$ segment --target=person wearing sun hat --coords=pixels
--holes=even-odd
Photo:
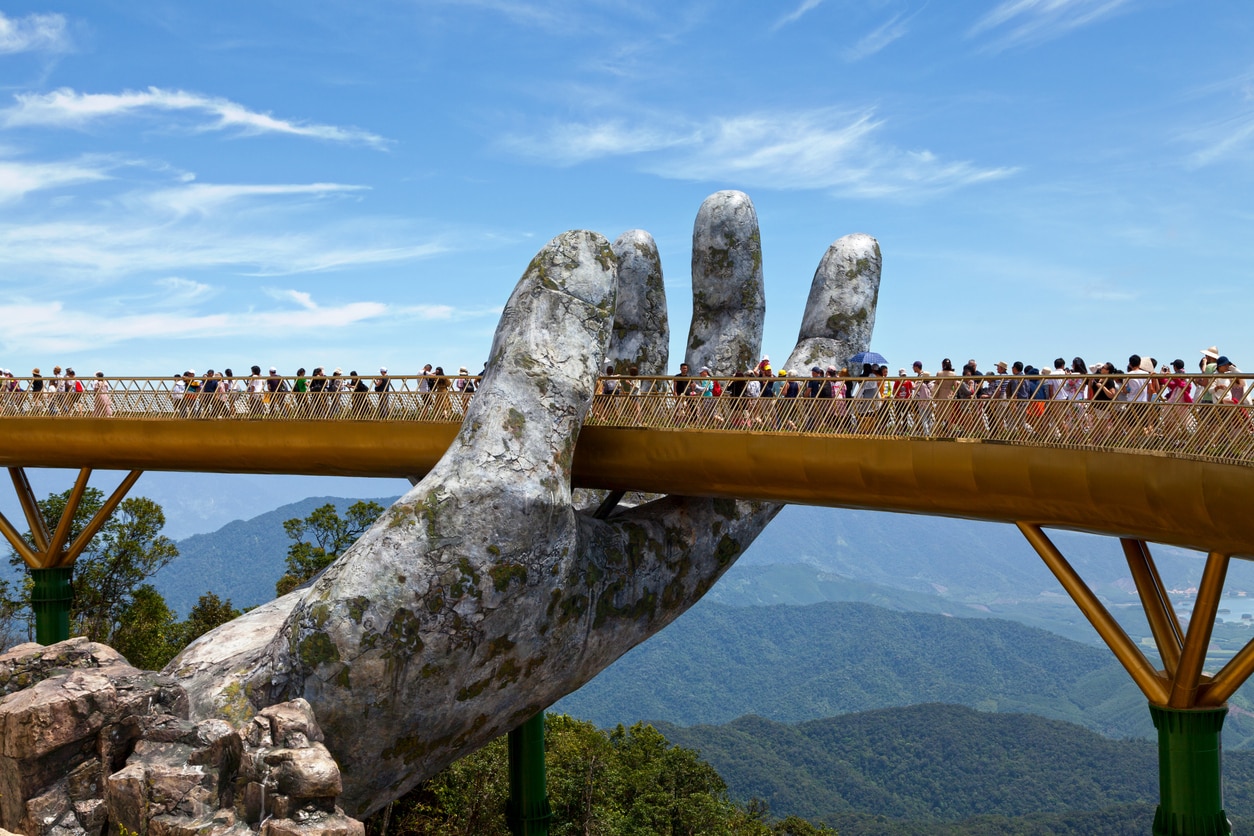
[[[381,420],[387,419],[389,411],[389,393],[392,387],[386,366],[381,366],[379,371],[380,375],[374,382],[374,392],[377,393],[376,415]]]

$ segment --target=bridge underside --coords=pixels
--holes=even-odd
[[[958,439],[918,439],[847,435],[626,428],[585,426],[576,449],[573,479],[577,487],[752,499],[834,507],[860,508],[1056,527],[1155,542],[1238,557],[1254,557],[1254,527],[1248,523],[1248,498],[1254,495],[1254,468],[1145,451],[1098,451]],[[166,421],[89,419],[9,418],[4,422],[14,440],[0,449],[0,466],[397,477],[421,477],[437,463],[460,429],[457,423],[289,421]]]

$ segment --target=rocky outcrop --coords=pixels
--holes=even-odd
[[[0,826],[26,836],[95,836],[127,832],[144,836],[220,836],[264,832],[308,836],[359,836],[365,829],[335,806],[342,789],[341,771],[322,741],[324,737],[307,702],[298,700],[266,707],[240,728],[220,719],[190,720],[186,692],[168,676],[134,669],[113,649],[79,638],[51,646],[19,645],[0,659],[0,765]]]

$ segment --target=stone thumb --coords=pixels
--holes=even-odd
[[[531,499],[558,505],[570,502],[570,470],[577,436],[594,394],[601,359],[605,356],[611,333],[616,297],[617,260],[607,239],[592,231],[570,231],[553,238],[531,261],[506,304],[494,338],[486,372],[476,395],[472,398],[459,434],[448,452],[415,490],[422,491],[424,485],[459,485],[473,493],[476,483],[486,493],[541,492]]]

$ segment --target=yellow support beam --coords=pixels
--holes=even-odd
[[[33,569],[43,568],[43,557],[45,553],[37,552],[30,546],[6,517],[0,512],[0,532],[28,566]]]
[[[1197,692],[1200,684],[1206,651],[1210,641],[1229,562],[1229,556],[1218,552],[1211,552],[1208,556],[1187,631],[1179,666],[1173,679],[1167,707],[1178,709],[1196,708]]]
[[[87,487],[88,481],[92,472],[90,468],[81,468],[70,495],[67,500],[57,527],[49,543],[45,556],[45,565],[38,568],[52,568],[59,565],[59,556],[68,541],[72,526],[74,517]]]
[[[1183,645],[1183,631],[1178,618],[1172,608],[1163,583],[1145,541],[1131,538],[1121,538],[1121,543],[1149,625],[1168,676],[1174,676],[1178,666]]]
[[[135,470],[128,473],[106,501],[76,538],[64,554],[58,557],[54,565],[58,567],[71,566],[87,547],[141,475],[142,471]]]
[[[1165,705],[1168,697],[1168,686],[1165,677],[1159,673],[1097,598],[1049,538],[1037,524],[1018,522],[1017,526],[1064,588],[1152,704]]]
[[[1209,682],[1199,684],[1196,702],[1197,707],[1217,707],[1223,705],[1232,695],[1254,672],[1254,640],[1251,640],[1220,669]]]
[[[50,535],[27,476],[23,467],[10,467],[9,471],[17,494],[34,540],[36,550],[47,553],[49,547]]]

